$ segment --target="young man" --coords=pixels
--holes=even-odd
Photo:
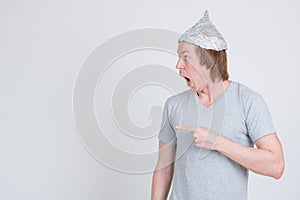
[[[233,81],[228,80],[226,49],[226,42],[210,20],[206,10],[203,17],[191,28],[184,33],[179,39],[178,51],[179,59],[176,67],[191,89],[168,99],[165,105],[164,118],[159,135],[159,156],[157,166],[153,175],[152,186],[152,200],[165,200],[168,196],[171,184],[173,182],[170,200],[247,200],[248,170],[278,179],[282,176],[284,169],[284,163],[282,147],[276,134],[268,108],[261,96],[244,85]]]

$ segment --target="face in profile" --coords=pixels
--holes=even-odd
[[[198,47],[192,44],[185,42],[180,42],[178,46],[178,50],[177,51],[179,58],[175,68],[179,69],[179,75],[185,79],[188,86],[189,87],[193,90],[197,92],[200,92],[206,88],[206,82],[207,84],[206,78],[207,70],[204,66],[200,66],[200,53]]]

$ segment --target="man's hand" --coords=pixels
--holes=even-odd
[[[211,150],[215,150],[214,147],[217,142],[219,137],[216,133],[209,129],[204,127],[200,127],[184,126],[178,126],[174,127],[178,130],[181,130],[189,132],[192,136],[196,146],[200,148],[203,148]]]

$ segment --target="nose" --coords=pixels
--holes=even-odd
[[[182,59],[180,58],[179,58],[176,65],[176,69],[184,69],[184,63]]]

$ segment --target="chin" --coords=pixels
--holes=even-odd
[[[191,86],[189,86],[190,89],[194,91],[195,91],[195,88]]]

